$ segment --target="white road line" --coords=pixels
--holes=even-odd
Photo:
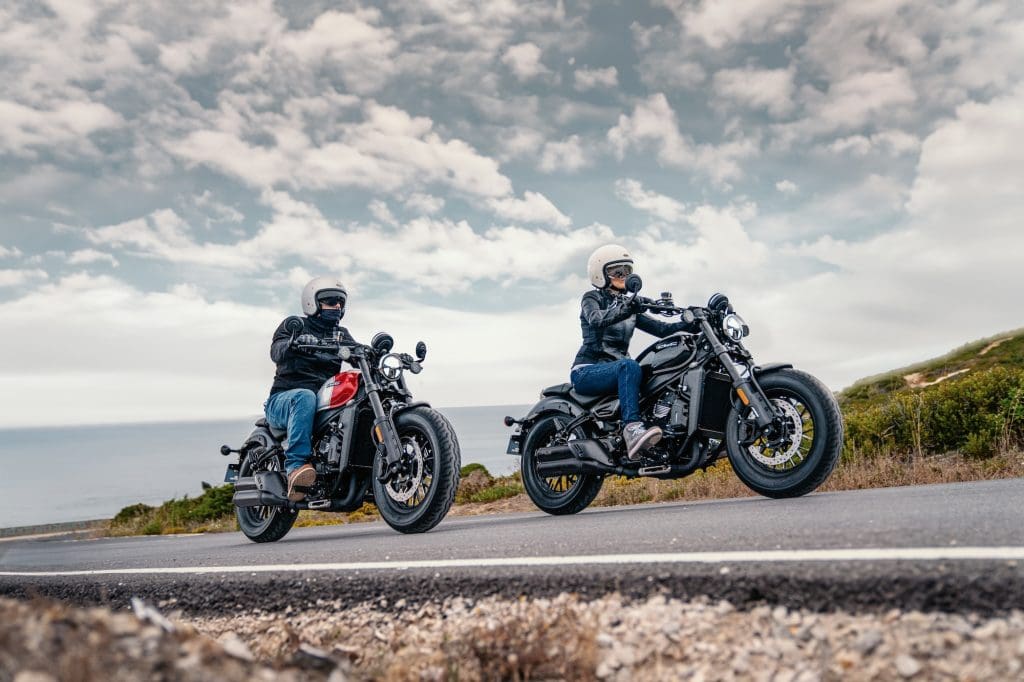
[[[923,548],[882,548],[662,553],[531,557],[501,557],[466,559],[258,565],[234,566],[161,567],[54,571],[0,571],[0,577],[52,577],[170,574],[288,573],[323,571],[359,571],[468,568],[479,567],[542,567],[637,564],[677,564],[681,563],[724,564],[806,562],[925,561],[957,560],[1012,561],[1024,560],[1024,547],[927,547]]]

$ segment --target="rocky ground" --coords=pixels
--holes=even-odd
[[[254,612],[214,617],[189,617],[165,603],[162,612],[136,601],[134,613],[115,613],[103,608],[79,609],[52,602],[27,603],[0,599],[0,681],[184,679],[391,680],[597,679],[602,680],[756,680],[793,682],[836,679],[1003,680],[1024,677],[1024,613],[1017,611],[998,617],[893,611],[883,614],[815,613],[768,606],[739,611],[726,602],[681,601],[660,596],[629,602],[614,594],[590,601],[565,593],[552,599],[449,599],[414,606],[380,600],[346,609],[325,601],[316,610],[278,614]]]

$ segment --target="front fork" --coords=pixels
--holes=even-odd
[[[381,483],[385,483],[400,470],[403,450],[396,428],[390,416],[385,410],[379,395],[380,387],[375,381],[365,357],[361,355],[357,359],[364,380],[368,396],[375,418],[372,429],[373,437],[379,448],[383,448],[385,456],[385,465],[378,479]]]
[[[702,316],[700,320],[704,333],[720,363],[730,375],[736,395],[745,406],[749,407],[757,425],[762,432],[773,424],[777,416],[775,409],[761,389],[749,367],[742,373],[730,356],[727,348],[719,340],[714,330],[706,318]]]

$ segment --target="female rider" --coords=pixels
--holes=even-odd
[[[580,315],[583,343],[574,360],[569,379],[577,392],[586,395],[602,395],[618,390],[624,437],[628,460],[637,461],[642,451],[656,444],[663,434],[658,426],[647,427],[640,421],[639,400],[642,367],[628,355],[629,342],[636,327],[660,338],[681,331],[693,331],[687,323],[666,323],[644,315],[638,302],[625,297],[625,280],[633,271],[634,262],[628,251],[622,246],[611,244],[595,249],[588,261],[588,274],[594,289],[583,294]]]

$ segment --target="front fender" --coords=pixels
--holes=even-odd
[[[415,401],[407,404],[397,405],[393,410],[392,415],[396,415],[400,413],[414,408],[423,406],[427,407],[431,407],[430,403],[423,401]]]
[[[752,369],[754,375],[759,376],[784,369],[793,368],[792,363],[770,363],[770,364],[754,366]]]

